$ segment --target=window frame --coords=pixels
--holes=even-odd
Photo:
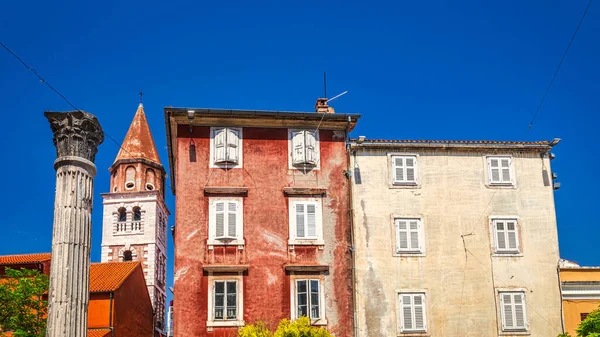
[[[493,187],[516,187],[516,176],[514,166],[514,157],[511,155],[485,155],[485,160],[487,176],[487,185]],[[509,159],[509,170],[510,180],[505,182],[502,178],[501,159]],[[493,177],[492,173],[491,160],[495,160],[493,159],[499,160],[499,181],[493,181],[492,178]]]
[[[243,276],[241,275],[218,276],[210,274],[208,277],[208,290],[207,303],[208,307],[207,314],[207,327],[240,327],[245,324],[243,319],[244,309],[243,307],[244,303],[244,299]],[[215,309],[215,282],[226,282],[229,281],[236,281],[236,319],[223,320],[219,319],[214,319]]]
[[[289,227],[289,238],[288,245],[324,245],[323,232],[322,198],[302,198],[290,197],[288,201],[289,215],[288,219]],[[296,205],[301,204],[307,205],[311,204],[315,206],[315,237],[297,237],[297,228]],[[306,217],[305,222],[306,224]]]
[[[393,241],[394,256],[425,256],[426,251],[425,246],[425,234],[423,217],[419,216],[406,216],[392,215]],[[409,222],[416,219],[418,227],[416,231],[418,236],[418,249],[411,249],[412,247],[406,249],[402,249],[399,247],[400,237],[399,221],[403,220]],[[409,235],[407,238],[410,247],[410,231],[412,232],[410,228],[410,223],[408,223],[407,231]]]
[[[417,334],[419,335],[428,333],[428,315],[427,302],[428,295],[427,291],[418,289],[413,290],[408,289],[404,290],[397,290],[397,313],[398,317],[397,321],[398,327],[397,325],[398,335],[408,335]],[[420,296],[422,301],[423,323],[423,329],[412,328],[410,329],[405,328],[404,319],[404,308],[405,306],[402,299],[402,296],[411,296],[411,324],[415,322],[416,318],[414,300],[415,296]]]
[[[527,291],[524,289],[497,289],[498,302],[499,308],[498,312],[499,316],[499,321],[501,334],[509,334],[529,332],[530,331],[530,327],[527,314]],[[514,295],[518,294],[522,296],[523,318],[524,325],[521,327],[514,326],[510,327],[506,326],[505,318],[505,314],[504,301],[503,295],[511,295],[511,310],[513,314],[511,318],[514,319],[516,325],[516,320]]]
[[[239,127],[224,127],[210,127],[210,141],[209,145],[210,149],[209,168],[225,168],[229,169],[234,168],[243,168],[243,128]],[[238,164],[228,163],[215,163],[215,144],[214,140],[215,136],[215,131],[218,129],[231,129],[237,131],[239,135],[238,150]],[[227,150],[227,143],[226,148]]]
[[[491,240],[492,244],[492,248],[494,256],[522,256],[521,224],[518,216],[490,216],[489,219],[490,227],[490,231],[492,236]],[[516,249],[510,249],[508,232],[510,231],[506,227],[506,222],[514,222],[515,226],[514,233],[515,233]],[[503,221],[505,225],[505,229],[503,230],[503,234],[505,241],[506,248],[502,249],[499,248],[499,233],[497,227],[497,222]]]
[[[419,171],[419,157],[415,154],[390,154],[391,181],[393,186],[414,186],[418,185],[419,181],[418,177]],[[406,159],[409,158],[414,159],[414,163],[413,167],[414,171],[414,179],[411,181],[405,180],[401,181],[396,179],[396,158],[403,158],[403,163],[406,163]],[[407,168],[406,165],[403,165],[403,175],[406,176],[406,172]]]
[[[298,319],[298,311],[297,304],[298,300],[297,283],[300,281],[317,281],[319,286],[319,292],[318,296],[319,300],[319,319],[312,319],[309,317],[312,325],[327,325],[325,302],[325,294],[324,279],[322,275],[293,275],[290,279],[290,319],[293,320]],[[310,290],[307,293],[307,306],[309,306],[310,300]],[[307,308],[307,312],[309,312],[310,308]]]
[[[320,168],[321,157],[320,146],[320,131],[315,130],[311,129],[288,129],[288,168],[291,169],[303,171],[306,170],[319,170]],[[315,155],[317,159],[315,166],[307,164],[303,165],[294,165],[293,160],[293,133],[302,131],[314,133],[315,139]],[[306,151],[306,142],[305,144],[305,153]]]
[[[209,249],[213,249],[213,246],[224,245],[235,245],[243,247],[245,243],[243,230],[244,226],[243,211],[243,197],[209,197],[208,206],[208,213],[209,217],[208,226],[208,235],[207,244],[209,245]],[[224,203],[234,202],[237,204],[236,217],[236,234],[235,239],[227,240],[225,236],[222,238],[217,238],[216,233],[216,205],[220,202],[226,202]],[[228,228],[228,223],[224,225],[224,230]],[[228,222],[228,217],[224,217]],[[224,210],[228,208],[225,206]]]

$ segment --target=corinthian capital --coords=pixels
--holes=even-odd
[[[44,114],[50,123],[54,136],[53,140],[57,153],[57,158],[65,156],[74,156],[86,159],[93,163],[98,149],[98,145],[102,143],[104,139],[103,131],[96,117],[92,114],[81,111],[57,112],[51,112],[47,111]]]

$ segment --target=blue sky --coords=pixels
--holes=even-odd
[[[558,157],[551,163],[563,186],[555,195],[562,257],[587,265],[600,265],[595,245],[600,241],[599,222],[593,211],[600,201],[593,173],[600,164],[600,157],[594,154],[600,102],[600,48],[596,40],[600,31],[600,4],[593,3],[531,131],[526,129],[588,0],[556,1],[511,1],[410,2],[250,1],[115,1],[93,2],[4,1],[0,11],[0,39],[73,102],[76,107],[96,114],[106,132],[121,142],[138,105],[138,92],[143,88],[146,111],[163,164],[167,159],[163,106],[190,106],[220,108],[312,111],[315,99],[323,93],[322,73],[328,71],[328,97],[346,90],[350,92],[332,103],[338,112],[362,113],[363,117],[353,134],[371,138],[438,139],[544,140],[559,136],[564,140],[554,151]],[[55,155],[50,128],[42,113],[46,110],[64,111],[71,108],[5,51],[0,49],[0,95],[4,119],[0,125],[2,160],[0,175],[4,180],[1,208],[3,212],[0,254],[50,251],[55,180],[53,165]],[[109,191],[108,168],[114,160],[119,148],[108,138],[99,148],[95,186],[92,261],[99,261],[102,219],[101,193]],[[170,240],[169,281],[172,277],[172,244]],[[168,206],[174,211],[174,197],[168,193]]]

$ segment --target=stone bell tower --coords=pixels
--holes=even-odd
[[[104,208],[101,262],[120,261],[141,261],[149,293],[153,303],[154,312],[155,336],[166,331],[165,309],[166,295],[166,279],[167,227],[169,211],[166,206],[164,196],[166,172],[160,161],[144,111],[143,105],[140,103],[124,141],[115,161],[109,169],[111,175],[110,192],[102,194]]]

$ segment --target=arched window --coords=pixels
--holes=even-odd
[[[147,169],[146,172],[146,184],[145,186],[146,190],[154,190],[156,185],[155,182],[155,174],[154,170],[150,169]]]
[[[118,189],[117,184],[117,170],[115,170],[112,175],[112,182],[113,188],[113,192],[117,192]]]
[[[126,170],[126,177],[125,188],[129,190],[134,188],[135,186],[135,175],[136,171],[134,167],[133,166],[129,166]]]
[[[123,261],[132,261],[133,259],[132,252],[129,250],[127,250],[123,252]]]
[[[126,222],[126,209],[124,207],[120,207],[118,211],[118,222]]]
[[[141,219],[141,211],[140,207],[137,207],[137,206],[133,208],[133,221],[140,221]]]

